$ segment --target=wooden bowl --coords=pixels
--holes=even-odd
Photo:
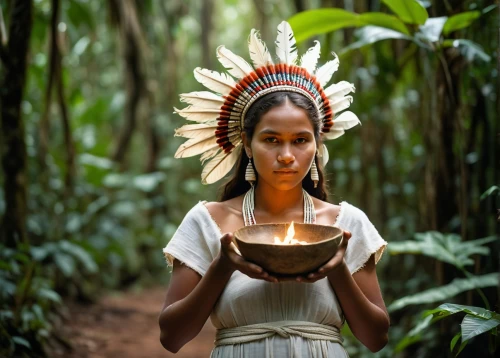
[[[295,239],[309,243],[302,245],[280,245],[274,244],[274,237],[277,236],[283,240],[290,225],[289,223],[277,223],[275,224],[260,224],[243,227],[234,233],[234,242],[245,259],[258,265],[271,274],[282,276],[288,276],[305,274],[316,270],[330,259],[337,251],[343,239],[343,231],[337,227],[311,224],[294,223]]]

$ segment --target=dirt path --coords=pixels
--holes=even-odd
[[[198,336],[184,347],[175,355],[165,350],[159,342],[159,330],[157,322],[158,314],[164,299],[165,288],[154,288],[145,290],[139,293],[130,293],[105,297],[95,304],[90,306],[70,305],[69,312],[70,321],[65,324],[63,334],[73,347],[72,353],[59,349],[51,353],[51,357],[80,358],[108,358],[112,357],[129,358],[155,358],[159,357],[192,358],[208,358],[213,345],[215,330],[209,321]]]

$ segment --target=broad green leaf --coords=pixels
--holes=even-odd
[[[98,271],[98,267],[91,255],[80,246],[65,240],[60,242],[60,246],[63,250],[77,259],[83,264],[87,272],[94,273]]]
[[[12,338],[12,342],[13,340],[15,344],[24,346],[28,348],[29,349],[31,349],[31,345],[30,345],[29,341],[22,337],[18,336],[13,336]]]
[[[492,59],[489,55],[484,52],[480,45],[472,41],[464,39],[457,39],[455,40],[445,40],[442,45],[444,48],[448,47],[452,47],[459,48],[463,56],[467,58],[468,61],[472,61],[476,57],[488,63]]]
[[[58,252],[54,254],[54,260],[57,267],[64,275],[64,276],[69,277],[74,273],[75,269],[75,262],[73,258],[69,255],[64,253]]]
[[[130,176],[126,174],[116,173],[110,173],[103,178],[102,183],[105,186],[109,188],[122,188],[126,186],[130,181]]]
[[[134,187],[145,192],[151,192],[162,182],[166,179],[166,174],[161,172],[153,172],[155,173],[150,173],[136,176],[133,180]]]
[[[79,160],[81,164],[83,164],[92,166],[103,169],[109,169],[113,168],[114,164],[110,159],[102,157],[99,157],[88,153],[84,153],[79,156]]]
[[[473,21],[480,17],[481,13],[480,11],[469,11],[454,15],[448,18],[444,26],[443,31],[444,35],[447,35],[452,32],[469,26]]]
[[[475,276],[463,279],[455,279],[450,283],[446,285],[434,288],[412,295],[403,297],[393,302],[387,309],[391,312],[395,311],[410,305],[426,304],[445,300],[455,296],[460,293],[466,291],[478,288],[490,287],[494,287],[499,284],[498,273],[491,273],[480,276]]]
[[[360,20],[357,14],[341,9],[319,9],[315,10],[310,10],[299,13],[293,16],[288,20],[293,30],[297,42],[300,42],[312,36],[333,31],[347,27],[356,27],[360,25]]]
[[[439,41],[444,25],[448,18],[445,15],[444,17],[440,17],[428,18],[424,25],[420,26],[420,30],[418,34],[420,37],[430,42],[435,42]]]
[[[406,35],[410,35],[409,31],[405,24],[398,18],[392,15],[387,14],[378,12],[368,12],[366,13],[359,14],[359,20],[366,25],[373,25],[390,29],[400,32]]]
[[[491,195],[495,192],[498,191],[500,192],[500,188],[497,186],[492,186],[481,195],[480,200],[484,200],[487,197]]]
[[[494,4],[490,5],[483,9],[482,12],[483,15],[495,9],[498,5]]]
[[[296,40],[300,42],[312,36],[330,32],[349,27],[359,27],[371,25],[387,28],[406,35],[411,35],[404,23],[397,17],[383,13],[373,12],[369,12],[361,14],[354,13],[341,9],[318,9],[301,12],[289,18],[289,22],[293,29]]]
[[[425,8],[418,2],[414,0],[381,0],[405,23],[423,25],[426,21],[428,17],[428,14]]]
[[[340,53],[342,54],[354,49],[357,49],[362,47],[382,40],[391,39],[403,39],[412,40],[412,38],[400,32],[385,28],[377,26],[366,26],[359,29],[356,33],[360,39],[354,43],[344,48]]]
[[[464,342],[478,335],[488,331],[500,325],[500,320],[495,318],[489,319],[485,319],[477,317],[470,315],[466,315],[463,320],[461,324],[462,342]]]
[[[46,299],[53,302],[60,304],[62,303],[62,301],[60,295],[56,292],[50,289],[45,288],[41,288],[36,291],[37,298]]]
[[[440,305],[437,309],[430,311],[425,312],[424,315],[428,315],[428,314],[437,312],[438,311],[444,311],[453,314],[460,312],[464,312],[481,318],[488,319],[492,317],[492,312],[481,307],[463,305],[448,303]]]
[[[485,255],[489,255],[490,249],[481,245],[496,241],[498,238],[494,236],[470,241],[462,242],[459,235],[453,234],[449,234],[445,235],[438,232],[430,231],[425,233],[419,233],[415,234],[415,240],[402,241],[392,243],[388,249],[390,254],[394,255],[401,254],[420,254],[431,257],[441,261],[449,263],[457,267],[462,267],[468,265],[473,264],[473,260],[469,257],[475,254]]]

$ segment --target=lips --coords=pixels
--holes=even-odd
[[[278,170],[276,171],[273,172],[280,175],[292,175],[297,173],[297,171],[293,170]]]

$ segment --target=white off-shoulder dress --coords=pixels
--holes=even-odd
[[[250,278],[236,270],[230,279],[220,297],[211,315],[211,321],[218,331],[232,334],[235,329],[239,336],[248,332],[248,339],[237,337],[235,341],[245,343],[231,343],[231,338],[220,345],[216,345],[210,357],[223,358],[275,358],[288,357],[301,358],[348,357],[347,353],[338,339],[323,339],[315,336],[313,332],[321,332],[330,329],[336,335],[344,322],[342,311],[333,289],[326,278],[313,283],[302,283],[294,282],[272,283]],[[199,202],[189,212],[163,251],[170,266],[175,258],[203,276],[220,250],[220,240],[222,233],[203,202]],[[371,255],[375,253],[375,261],[378,262],[387,243],[379,234],[367,217],[361,210],[343,201],[340,212],[334,225],[353,234],[344,257],[349,270],[353,274],[363,267]]]

